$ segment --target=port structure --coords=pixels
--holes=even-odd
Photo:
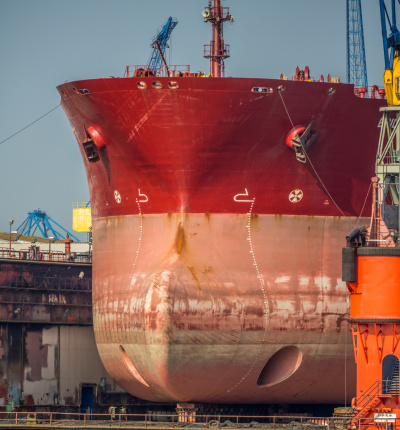
[[[371,227],[370,241],[375,240],[377,245],[384,242],[387,246],[391,240],[398,247],[400,243],[398,239],[400,229],[399,206],[399,190],[400,168],[399,160],[400,152],[400,107],[391,106],[381,108],[382,115],[380,135],[376,160],[375,171],[377,180],[374,184],[374,201],[373,210],[375,215],[373,217],[374,222]]]
[[[399,57],[400,45],[400,33],[397,28],[396,19],[396,4],[395,0],[390,1],[391,8],[387,7],[385,0],[379,0],[384,55],[385,66],[384,79],[384,84],[388,106],[400,106],[400,61]]]
[[[69,240],[65,240],[65,253],[53,253],[52,255],[42,252],[33,243],[28,252],[14,250],[11,255],[0,248],[0,325],[4,323],[39,324],[88,325],[92,325],[92,269],[90,259],[86,257],[71,259]]]
[[[375,165],[375,175],[372,179],[372,213],[369,227],[356,228],[347,237],[347,247],[342,249],[342,278],[345,282],[350,293],[350,322],[357,372],[357,396],[352,400],[353,417],[351,421],[353,428],[380,428],[397,427],[400,423],[399,371],[400,353],[400,288],[399,191],[400,169],[400,106],[395,106],[397,95],[393,88],[393,76],[399,82],[395,64],[399,54],[395,24],[395,0],[392,1],[392,34],[387,38],[385,20],[388,15],[384,0],[380,0],[382,24],[382,32],[385,50],[385,72],[384,77],[388,103],[388,107],[379,108],[382,113],[381,126]],[[389,46],[393,49],[390,57]]]
[[[170,38],[172,32],[178,23],[178,20],[175,18],[169,17],[165,24],[157,30],[157,35],[154,37],[150,46],[152,50],[148,63],[149,69],[155,72],[159,72],[161,68],[162,64],[167,65],[165,58],[165,50],[169,47],[167,43]]]
[[[354,229],[347,237],[347,247],[342,249],[343,263],[342,279],[346,282],[350,295],[350,321],[355,358],[357,366],[357,396],[352,400],[353,416],[351,421],[354,428],[381,428],[394,423],[400,425],[399,382],[400,335],[400,292],[399,288],[400,278],[400,247],[376,246],[376,242],[368,243],[367,228]]]
[[[372,216],[369,228],[356,228],[347,237],[347,247],[342,249],[342,276],[350,293],[350,322],[357,372],[357,396],[352,400],[353,417],[351,421],[353,428],[380,428],[400,424],[399,379],[400,339],[400,250],[398,236],[399,229],[398,220],[399,159],[398,154],[398,140],[389,135],[385,125],[381,131],[376,164],[376,175],[372,180]],[[383,108],[384,123],[394,108]],[[400,109],[396,109],[396,130],[399,124]],[[390,217],[398,217],[389,225],[390,218],[384,215],[390,209]]]
[[[366,62],[364,38],[362,13],[361,0],[347,0],[347,82],[353,84],[358,88],[368,88],[368,84]]]
[[[223,77],[225,72],[224,61],[225,59],[230,57],[230,46],[224,43],[223,32],[223,24],[228,21],[233,22],[235,21],[229,12],[229,8],[220,6],[220,0],[214,0],[212,3],[210,0],[208,7],[205,8],[203,12],[204,22],[210,22],[212,25],[212,41],[208,44],[204,45],[204,57],[210,60],[210,74],[214,77]]]
[[[39,208],[39,209],[28,213],[27,217],[21,224],[17,229],[18,235],[34,236],[36,231],[39,230],[43,238],[53,239],[60,240],[64,239],[68,236],[79,242],[79,239],[55,221],[44,211]],[[63,231],[64,235],[57,230],[57,227]]]

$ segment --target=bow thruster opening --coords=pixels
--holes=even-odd
[[[268,387],[279,383],[290,377],[299,367],[302,361],[302,352],[295,346],[288,346],[281,349],[271,356],[267,363],[266,363],[259,376],[256,384],[261,387]]]
[[[119,348],[121,353],[121,357],[126,367],[134,378],[138,381],[143,384],[147,387],[150,387],[147,383],[142,377],[137,370],[132,361],[126,352],[122,345],[120,345]]]

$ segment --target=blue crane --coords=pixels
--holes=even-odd
[[[366,63],[364,38],[361,0],[347,0],[347,82],[353,84],[357,87],[363,87],[368,88],[368,84]]]
[[[63,239],[67,236],[63,235],[57,231],[55,226],[59,227],[62,231],[70,236],[70,237],[79,242],[79,239],[56,222],[42,210],[38,209],[28,213],[27,217],[17,229],[19,235],[33,236],[38,229],[43,237],[46,238],[52,237],[56,239]]]
[[[150,58],[148,62],[149,68],[154,71],[160,71],[162,64],[166,64],[165,59],[165,51],[168,46],[167,43],[170,37],[173,30],[176,26],[178,24],[178,20],[175,18],[169,17],[164,25],[158,29],[157,34],[153,39],[150,47],[153,48]]]

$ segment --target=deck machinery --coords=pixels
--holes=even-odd
[[[396,26],[395,0],[391,1],[392,13],[390,18],[384,0],[380,0],[380,5],[385,58],[385,66],[384,81],[388,106],[380,109],[382,113],[381,128],[375,167],[376,176],[372,180],[372,214],[369,228],[356,228],[347,237],[347,247],[343,249],[343,279],[346,283],[351,295],[350,316],[351,331],[357,368],[357,395],[352,402],[354,416],[351,421],[354,428],[391,428],[400,426],[399,371],[400,347],[400,255],[399,225],[400,129],[400,64],[399,60],[400,34]],[[386,19],[389,23],[390,33],[388,37],[386,30]]]

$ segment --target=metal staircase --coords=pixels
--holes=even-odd
[[[392,396],[399,396],[399,361],[395,360],[391,374],[391,376],[389,380],[384,382],[387,382],[387,387],[386,394]]]
[[[390,377],[386,380],[377,380],[367,391],[357,398],[353,407],[355,414],[354,418],[352,419],[352,423],[357,423],[360,419],[367,418],[370,413],[374,411],[374,408],[386,397],[399,396],[399,361],[395,360],[393,367],[390,373]]]
[[[352,421],[355,422],[358,420],[367,416],[373,408],[375,408],[381,400],[378,396],[383,391],[382,386],[383,386],[382,381],[376,381],[364,394],[357,398],[355,407],[354,407],[356,414]]]

